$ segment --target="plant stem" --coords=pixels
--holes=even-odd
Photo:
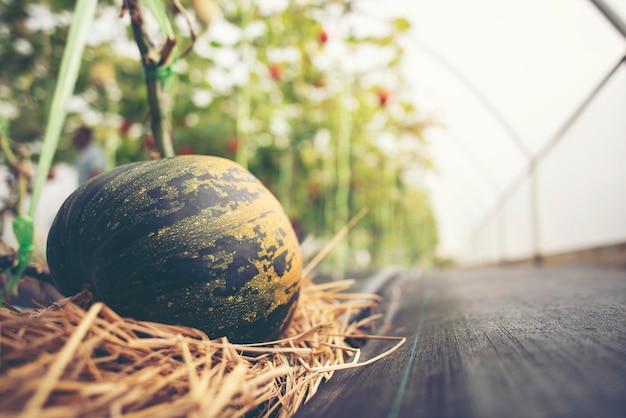
[[[169,75],[171,54],[176,43],[176,39],[168,38],[163,48],[159,51],[150,42],[144,30],[144,22],[141,10],[136,0],[125,0],[124,8],[130,13],[133,34],[142,58],[142,63],[144,67],[150,115],[151,130],[159,153],[161,157],[174,157],[174,152],[169,122],[166,111],[168,109],[167,98],[165,91],[165,80]]]
[[[15,202],[10,209],[17,215],[22,215],[24,200],[28,192],[28,186],[30,174],[27,168],[27,159],[19,160],[11,148],[8,137],[0,130],[0,148],[5,154],[8,165],[14,170],[16,179],[16,198]]]
[[[235,158],[236,162],[246,168],[248,167],[248,146],[250,134],[250,120],[251,108],[250,85],[250,79],[249,82],[244,84],[240,89],[237,99],[236,122],[236,132],[239,143]],[[249,73],[249,78],[251,75],[254,50],[253,50],[245,34],[242,40],[242,60],[243,64]],[[242,15],[241,27],[245,30],[251,21],[253,16],[253,9],[254,5],[252,1],[248,1],[243,4],[241,15]]]
[[[347,89],[340,95],[339,118],[339,123],[337,137],[336,179],[337,185],[335,203],[335,229],[337,230],[347,223],[349,218],[351,173],[351,148],[352,116],[348,101],[351,96],[351,84],[352,80],[346,80]],[[337,246],[337,250],[336,259],[338,263],[338,269],[341,274],[345,273],[349,256],[349,246],[348,242],[344,241]]]
[[[147,79],[146,82],[148,94],[148,98],[151,115],[151,128],[157,148],[162,157],[171,157],[175,155],[171,138],[168,118],[164,111],[164,105],[165,93],[162,85],[160,81],[156,79]]]

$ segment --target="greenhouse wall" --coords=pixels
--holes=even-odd
[[[516,188],[498,204],[476,228],[463,249],[459,252],[457,261],[462,265],[491,264],[527,260],[600,247],[616,246],[626,242],[626,137],[626,64],[622,63],[597,93],[555,140],[552,145],[537,154],[537,167],[532,176],[528,173]],[[536,186],[533,194],[533,180]]]

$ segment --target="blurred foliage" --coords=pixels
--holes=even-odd
[[[389,264],[409,265],[433,261],[437,242],[436,223],[420,178],[431,167],[423,134],[428,125],[410,99],[402,73],[402,38],[411,25],[404,18],[386,19],[359,7],[359,2],[342,0],[252,1],[181,0],[187,11],[183,14],[173,6],[168,9],[175,28],[180,51],[192,44],[190,25],[198,36],[192,52],[176,61],[177,78],[170,89],[172,130],[177,152],[224,156],[243,163],[275,193],[303,236],[310,233],[321,241],[329,239],[363,207],[370,209],[368,215],[356,226],[335,256],[325,262],[343,269],[371,268]],[[81,124],[91,125],[108,151],[111,165],[148,158],[153,145],[147,122],[147,103],[139,55],[131,37],[128,17],[118,18],[122,1],[101,1],[93,37],[88,43],[64,135],[56,157],[58,161],[72,161],[71,132]],[[37,154],[71,17],[73,1],[2,1],[0,10],[0,116],[9,120],[10,138]],[[156,31],[153,38],[158,42],[163,40]]]

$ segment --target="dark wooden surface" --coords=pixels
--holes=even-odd
[[[298,414],[297,418],[318,417],[626,417],[626,272],[585,267],[549,268],[512,267],[405,275],[400,282],[387,289],[386,301],[391,301],[386,310],[394,316],[384,334],[407,336],[407,342],[401,349],[385,359],[366,367],[338,372]],[[364,349],[365,358],[381,351],[390,343],[370,341]]]

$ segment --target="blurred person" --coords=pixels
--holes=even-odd
[[[89,179],[103,172],[105,167],[105,153],[101,146],[94,142],[93,137],[93,130],[85,126],[81,126],[74,132],[73,139],[74,146],[78,149],[78,156],[76,162],[78,173],[78,184],[80,185]]]

